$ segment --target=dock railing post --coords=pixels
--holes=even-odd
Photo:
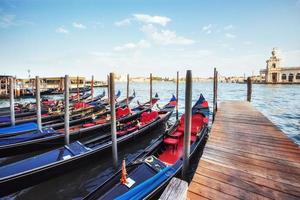
[[[183,157],[183,163],[182,176],[184,180],[187,180],[188,179],[187,174],[189,166],[190,148],[190,141],[191,127],[192,103],[192,72],[191,70],[187,70],[186,75],[186,81],[185,100],[185,112],[184,131],[184,138]]]
[[[64,107],[64,121],[65,125],[64,129],[65,133],[65,144],[68,145],[69,145],[69,114],[69,76],[67,75],[65,75],[64,84],[64,91],[65,89],[64,98],[65,102]]]
[[[14,101],[14,79],[12,76],[9,80],[10,88],[10,92],[9,90],[10,94],[10,115],[11,125],[14,126],[15,126],[15,116]]]
[[[177,99],[176,104],[176,120],[180,119],[179,118],[178,108],[179,96],[179,71],[177,71],[176,86],[176,101]]]
[[[150,105],[152,108],[152,73],[150,73]]]
[[[251,102],[252,90],[252,84],[251,77],[248,77],[247,80],[247,101],[250,102]]]
[[[112,149],[113,165],[116,169],[117,166],[118,160],[117,143],[116,128],[116,117],[115,100],[115,88],[114,73],[110,73],[109,83],[110,91],[110,100],[111,118],[111,131],[112,145]]]
[[[130,81],[129,74],[127,74],[127,84],[126,97],[126,101],[128,107],[128,105],[129,91],[129,83]]]
[[[37,120],[38,130],[40,131],[42,130],[42,126],[41,111],[41,106],[40,91],[40,81],[39,76],[36,76],[35,86],[36,88],[36,104]]]
[[[91,87],[91,97],[93,100],[94,94],[94,77],[92,74]]]

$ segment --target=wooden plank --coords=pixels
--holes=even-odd
[[[190,183],[189,188],[190,193],[194,193],[209,199],[220,199],[224,200],[239,199],[231,195],[226,194],[217,190],[211,189],[211,188],[193,181],[193,182]]]
[[[173,178],[172,178],[170,182],[160,197],[159,200],[175,200],[173,199],[181,200],[185,200],[187,195],[188,184],[186,181],[179,179],[175,177]]]
[[[215,122],[211,130],[210,136],[199,164],[193,179],[189,187],[188,198],[195,199],[199,198],[218,199],[300,199],[300,147],[292,141],[269,120],[248,102],[232,101],[221,102],[219,110],[215,117]]]
[[[187,200],[207,200],[208,198],[201,196],[198,194],[191,192],[189,192],[187,196]]]
[[[300,197],[300,187],[295,186],[283,183],[279,183],[279,182],[262,177],[251,174],[244,171],[231,168],[227,166],[221,165],[219,165],[219,164],[202,158],[197,169],[197,173],[201,173],[201,169],[199,168],[203,168],[219,172],[226,175],[237,178],[240,180],[243,180],[255,183],[259,186],[263,186],[292,195],[298,197]]]
[[[275,164],[279,164],[287,166],[290,168],[300,168],[300,164],[299,163],[291,162],[285,159],[284,157],[280,159],[277,159],[273,157],[257,155],[252,153],[253,152],[247,152],[241,151],[234,149],[226,148],[209,144],[205,146],[206,150],[205,152],[209,150],[214,150],[218,152],[226,152],[231,154],[240,156],[245,157],[251,160],[260,160],[268,162]]]
[[[298,197],[279,191],[270,188],[262,185],[259,185],[251,181],[249,181],[242,179],[241,178],[224,174],[218,171],[215,171],[211,169],[204,168],[200,166],[197,170],[196,174],[203,174],[208,177],[231,185],[236,187],[241,188],[247,191],[258,194],[265,197],[273,199],[298,199]]]
[[[270,199],[266,197],[255,193],[250,191],[244,190],[243,188],[237,187],[236,187],[225,182],[220,181],[215,179],[209,178],[211,177],[204,176],[198,173],[197,172],[194,176],[193,180],[198,183],[204,185],[208,187],[227,194],[235,197],[241,199]]]
[[[203,154],[207,157],[213,157],[221,159],[230,159],[239,162],[251,165],[262,167],[267,169],[279,171],[285,173],[300,175],[300,168],[288,167],[287,169],[286,165],[274,163],[262,160],[254,159],[250,159],[247,157],[245,157],[238,155],[222,151],[217,151],[209,149],[206,149],[205,154]]]

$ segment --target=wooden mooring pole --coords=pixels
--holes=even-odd
[[[217,111],[217,99],[218,83],[218,73],[215,67],[214,69],[213,85],[213,114],[212,118],[213,116],[212,122],[214,122],[216,113]]]
[[[176,101],[177,99],[176,104],[176,120],[180,119],[179,118],[178,108],[179,96],[179,71],[177,71],[176,86]]]
[[[127,107],[128,105],[129,91],[129,83],[130,81],[129,74],[127,74],[127,86],[126,93],[126,97]]]
[[[192,105],[192,72],[191,70],[187,70],[186,75],[186,81],[185,100],[185,114],[184,133],[184,137],[183,156],[183,162],[182,175],[183,179],[187,181],[188,177],[187,176],[188,169],[189,167],[190,147],[190,143],[191,125]]]
[[[14,79],[12,76],[9,80],[10,88],[10,115],[11,125],[14,126],[15,126],[15,116],[14,101]]]
[[[79,83],[79,76],[77,76],[77,101],[80,102],[80,96]]]
[[[115,100],[115,88],[114,73],[110,73],[109,82],[110,100],[111,118],[111,131],[112,145],[112,149],[113,165],[116,169],[117,166],[118,160],[117,143],[116,128],[116,117]]]
[[[37,120],[38,130],[41,131],[42,129],[42,123],[41,110],[41,106],[40,91],[40,81],[39,76],[36,76],[35,84],[36,90],[36,106]]]
[[[247,101],[250,102],[251,102],[252,90],[252,84],[251,77],[248,77],[247,80]]]
[[[92,74],[91,85],[91,97],[93,100],[94,94],[94,77]]]
[[[150,105],[152,108],[152,73],[150,73]]]
[[[68,145],[69,145],[69,115],[69,76],[67,75],[65,75],[64,84],[65,95],[64,96],[65,100],[64,109],[64,121],[65,125],[64,129],[65,133],[65,144]]]
[[[110,83],[109,78],[110,78],[108,74],[107,77],[107,88],[108,102],[110,98]]]

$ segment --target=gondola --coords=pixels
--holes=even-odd
[[[15,117],[17,121],[22,119],[23,118],[34,118],[36,115],[36,105],[35,103],[21,104],[17,103],[19,104],[15,104]],[[45,98],[42,98],[41,104],[42,102],[41,113],[45,116],[48,112],[50,107],[51,110],[54,107],[56,107],[59,101],[62,102],[62,100],[53,100]],[[10,116],[10,108],[6,107],[2,108],[1,107],[0,116],[0,127],[7,126],[9,126],[11,120],[9,114]],[[91,95],[92,94],[88,93],[85,94],[80,97],[80,102],[89,103],[87,104],[92,104],[99,101],[105,96],[105,92],[103,90],[103,93],[93,98],[88,99]],[[75,98],[70,98],[71,107],[72,106],[78,102],[77,98],[73,97]],[[61,108],[64,105],[62,104]]]
[[[179,121],[168,132],[165,137],[160,140],[160,142],[154,143],[150,151],[147,152],[137,160],[126,167],[122,166],[123,169],[117,173],[84,198],[85,200],[102,199],[100,200],[111,199],[116,199],[120,200],[131,199],[157,199],[158,195],[171,179],[173,177],[179,174],[182,168],[183,162],[182,158],[183,146],[184,118],[185,120],[184,114]],[[200,147],[203,141],[208,132],[208,126],[207,128],[209,110],[207,100],[206,102],[201,94],[200,97],[192,109],[191,144],[190,151],[191,153],[191,158]]]
[[[0,157],[13,155],[40,150],[64,144],[64,122],[62,118],[62,122],[57,122],[57,123],[48,125],[40,131],[35,130],[30,132],[24,132],[21,134],[15,135],[10,137],[0,138]],[[110,124],[109,119],[107,122],[107,117],[109,117],[110,113],[108,109],[104,107],[94,114],[94,112],[87,114],[86,112],[85,114],[81,113],[77,115],[73,115],[70,122],[70,140],[72,141],[80,139],[85,137],[92,136],[100,131],[108,130]],[[137,118],[143,112],[151,108],[145,106],[143,109],[138,107],[133,109],[131,113],[124,114],[118,117],[117,122],[125,122]],[[126,107],[132,101],[135,96],[130,96],[128,100],[125,99],[117,103],[116,108],[118,110],[127,110],[122,108]],[[154,98],[152,102],[156,101]]]
[[[70,170],[87,160],[91,160],[93,156],[98,155],[98,153],[105,152],[111,148],[112,143],[110,133],[99,137],[82,142],[77,141],[59,148],[47,152],[42,154],[0,167],[0,196],[8,194],[19,190],[64,172],[66,170]],[[118,146],[123,145],[129,145],[129,142],[133,142],[135,138],[139,137],[147,133],[166,122],[172,114],[174,107],[163,110],[146,112],[137,119],[124,123],[118,123],[117,128],[117,140]]]
[[[63,109],[63,103],[60,104],[62,105],[57,105],[57,102],[53,102],[49,100],[44,101],[46,102],[47,101],[46,105],[49,105],[47,110],[46,112],[42,111],[42,122],[47,122],[61,118],[64,114]],[[85,102],[75,102],[71,104],[70,109],[73,114],[79,113],[88,110],[92,109],[92,106],[97,107],[95,106],[107,105],[106,100],[101,100],[103,96],[103,94],[100,96],[96,96],[97,100],[88,100]],[[16,124],[20,124],[28,122],[34,122],[37,120],[36,115],[36,111],[34,110],[35,111],[30,111],[30,113],[21,115],[16,118]],[[4,127],[11,126],[10,117],[11,116],[0,116],[0,127]],[[127,102],[123,100],[122,100],[121,102]]]

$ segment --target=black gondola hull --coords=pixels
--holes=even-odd
[[[13,175],[9,177],[5,177],[4,179],[0,180],[0,196],[4,196],[27,187],[34,185],[42,181],[63,173],[65,173],[70,170],[74,169],[74,166],[78,167],[78,165],[83,164],[87,161],[91,161],[94,156],[98,156],[101,153],[105,153],[111,149],[111,140],[96,149],[83,154],[78,155],[66,160],[62,160],[53,164],[34,169],[21,174]],[[155,128],[159,126],[164,124],[169,118],[173,112],[169,112],[164,118],[159,119],[147,126],[143,128],[136,132],[131,133],[122,137],[118,138],[117,142],[119,147],[122,147],[123,145],[127,145],[135,140],[135,138],[139,137],[149,132]]]

